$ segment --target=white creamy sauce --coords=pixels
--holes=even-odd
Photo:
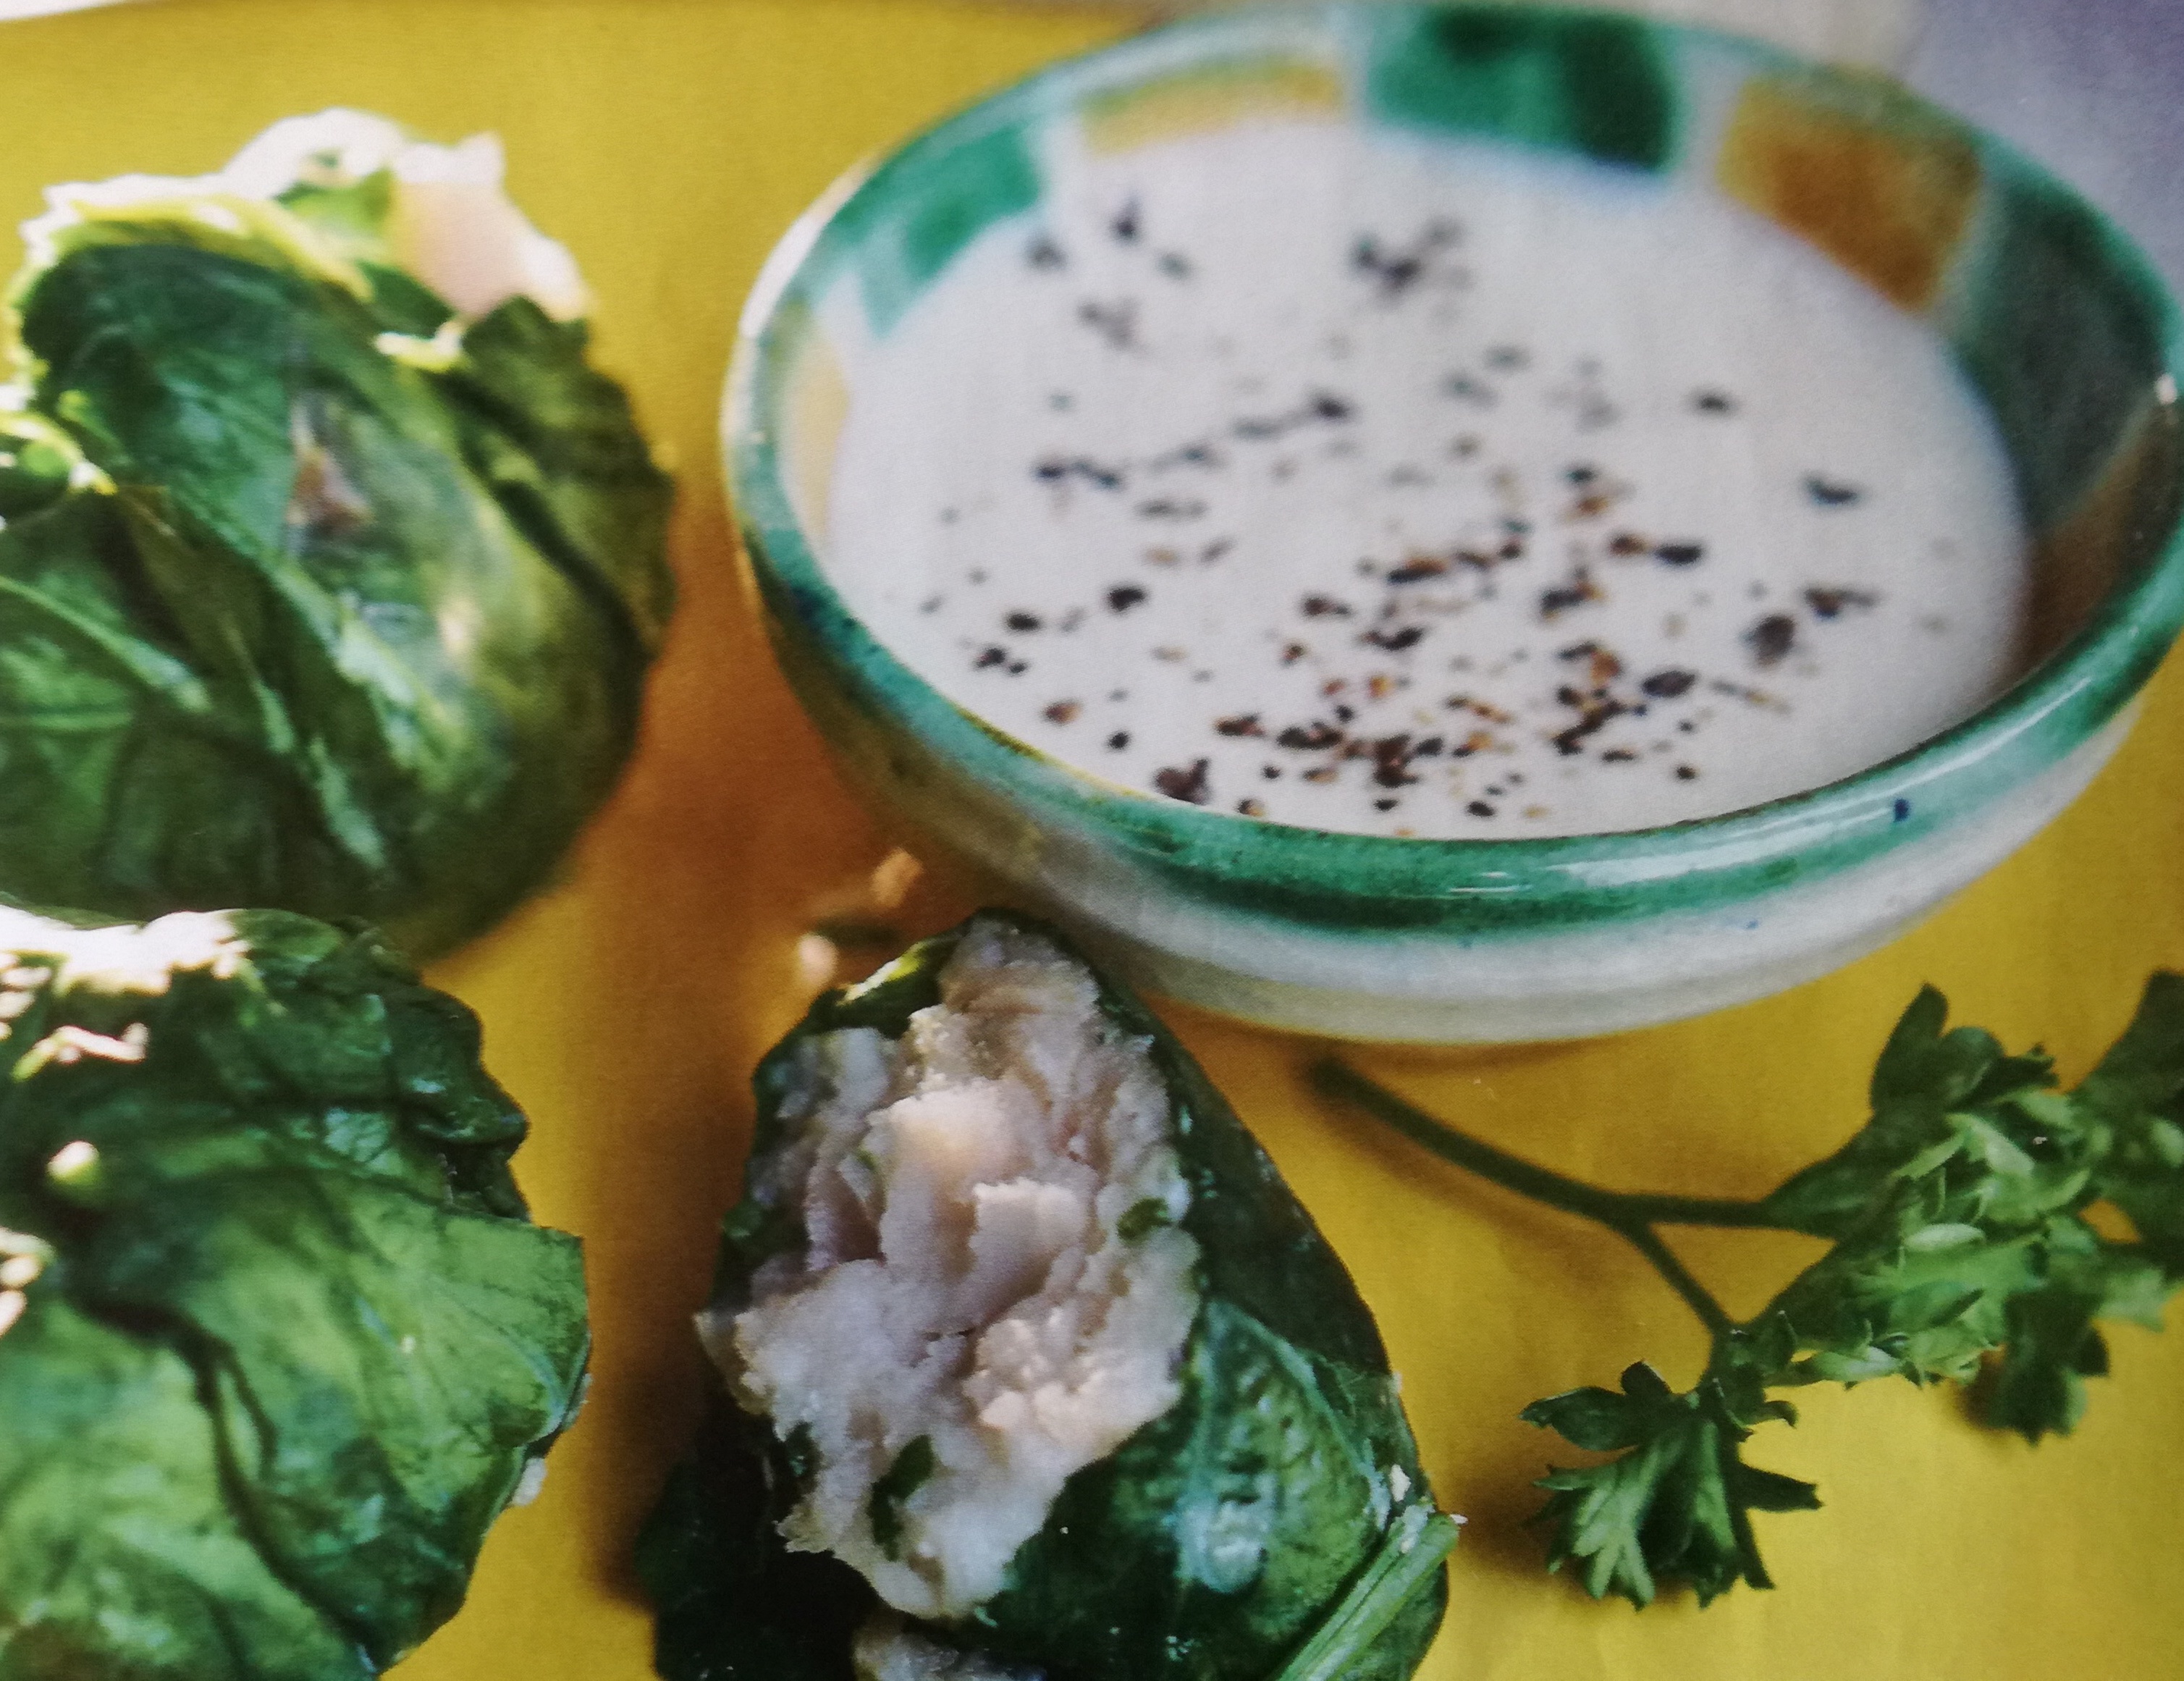
[[[1775,225],[1699,189],[1479,144],[1413,143],[1311,124],[1267,124],[1070,164],[1049,204],[986,231],[856,366],[828,502],[827,565],[850,604],[913,669],[972,713],[1106,779],[1251,817],[1348,832],[1477,838],[1615,831],[1714,815],[1831,782],[1909,748],[1974,711],[2012,677],[2027,587],[2027,546],[1999,438],[1972,388],[1930,329]]]

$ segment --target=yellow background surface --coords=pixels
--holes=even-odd
[[[642,1681],[650,1623],[626,1562],[632,1534],[692,1420],[699,1372],[688,1331],[748,1129],[748,1070],[802,1009],[794,945],[813,913],[870,871],[886,845],[839,788],[780,682],[738,592],[715,463],[714,413],[736,310],[771,242],[841,170],[957,103],[1135,22],[1123,8],[984,7],[911,0],[171,0],[0,27],[10,119],[0,156],[0,216],[20,220],[47,181],[209,170],[273,118],[339,103],[384,111],[439,139],[490,128],[506,138],[518,198],[576,253],[597,291],[602,344],[682,479],[675,551],[685,595],[633,771],[553,891],[435,976],[482,1011],[489,1061],[535,1122],[518,1167],[541,1219],[583,1234],[596,1306],[595,1388],[537,1504],[503,1520],[465,1611],[399,1672],[404,1681]],[[1632,1252],[1590,1229],[1483,1188],[1308,1100],[1297,1074],[1308,1046],[1189,1016],[1181,1032],[1278,1158],[1379,1311],[1440,1496],[1472,1517],[1428,1681],[2151,1681],[2184,1674],[2184,1327],[2167,1339],[2124,1328],[2080,1433],[2038,1449],[1974,1428],[1958,1395],[1893,1383],[1803,1392],[1801,1427],[1768,1426],[1749,1447],[1754,1462],[1821,1483],[1825,1511],[1758,1520],[1779,1591],[1738,1591],[1704,1612],[1681,1598],[1637,1615],[1543,1574],[1531,1483],[1556,1447],[1515,1417],[1524,1402],[1649,1358],[1683,1384],[1702,1351],[1696,1327]],[[1859,1124],[1864,1077],[1887,1027],[1923,980],[2015,1046],[2043,1038],[2073,1079],[2121,1025],[2149,968],[2184,962],[2184,675],[2171,666],[2130,745],[2082,802],[2027,851],[1895,948],[1786,996],[1698,1021],[1592,1043],[1488,1052],[1373,1054],[1374,1070],[1479,1133],[1568,1171],[1630,1188],[1757,1194]],[[1809,1252],[1798,1240],[1701,1233],[1679,1247],[1736,1311],[1752,1311]],[[965,908],[932,889],[911,910],[932,926]]]

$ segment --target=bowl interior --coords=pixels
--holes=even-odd
[[[1598,13],[1372,5],[1217,14],[1063,65],[943,123],[841,188],[785,242],[749,306],[727,420],[738,513],[776,608],[885,705],[1034,799],[1128,831],[1175,864],[1263,881],[1279,848],[1279,874],[1344,877],[1357,894],[1446,894],[1451,858],[1426,867],[1415,854],[1460,848],[1466,867],[1590,897],[1614,877],[1689,876],[1700,836],[1736,871],[1795,852],[1816,868],[1845,865],[1902,838],[1908,788],[1945,769],[1960,798],[1922,801],[1915,829],[1963,811],[2078,745],[2115,715],[2165,650],[2184,612],[2184,565],[2176,554],[2184,448],[2176,403],[2177,328],[2167,294],[2130,244],[2075,195],[1992,139],[1878,77],[1817,67],[1744,39]],[[1067,190],[1073,162],[1245,124],[1346,125],[1555,153],[1575,164],[1719,195],[1796,234],[1940,335],[1992,410],[2035,548],[2024,676],[1973,719],[1882,767],[1814,793],[1665,830],[1556,840],[1404,842],[1287,830],[1112,788],[966,719],[891,659],[835,597],[826,576],[828,495],[836,446],[861,365],[920,296],[980,234]],[[1963,769],[2002,738],[2036,743],[2003,768]],[[1826,848],[1803,833],[1824,815],[1833,828]]]

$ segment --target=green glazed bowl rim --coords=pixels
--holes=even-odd
[[[1730,905],[1757,893],[1864,863],[1964,818],[2064,757],[2119,715],[2158,667],[2184,622],[2184,504],[2172,515],[2159,552],[2107,594],[2068,639],[1970,717],[1899,754],[1832,783],[1717,815],[1637,830],[1531,838],[1446,839],[1365,835],[1279,824],[1178,802],[1108,782],[1033,747],[949,700],[902,663],[846,606],[807,541],[783,472],[781,420],[800,309],[838,269],[876,203],[914,198],[919,167],[995,130],[1071,110],[1076,92],[1128,86],[1133,69],[1168,74],[1203,52],[1263,44],[1268,23],[1330,33],[1367,14],[1432,14],[1445,5],[1330,4],[1247,7],[1197,16],[1067,58],[938,120],[873,164],[851,170],[797,221],[771,254],[744,309],[723,405],[722,438],[731,504],[777,637],[797,632],[860,710],[887,719],[992,793],[1064,829],[1084,830],[1236,903],[1327,923],[1401,924],[1467,905],[1530,921],[1593,921]],[[2174,417],[2184,370],[2184,323],[2173,297],[2139,248],[2106,214],[2009,145],[1908,92],[1902,97],[1964,134],[1997,174],[2043,186],[2084,214],[2103,252],[2150,307],[2166,379],[2156,400]],[[1610,18],[1668,42],[1706,42],[1765,68],[1852,77],[1759,42],[1707,28],[1557,7],[1556,18]],[[1531,8],[1466,7],[1536,18]]]

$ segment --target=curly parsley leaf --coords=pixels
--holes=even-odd
[[[1577,1560],[1584,1584],[1595,1598],[1618,1592],[1641,1607],[1657,1596],[1658,1578],[1688,1581],[1706,1603],[1740,1581],[1771,1586],[1752,1536],[1749,1513],[1813,1509],[1819,1504],[1814,1485],[1744,1465],[1737,1448],[1750,1432],[1722,1384],[1713,1383],[1677,1394],[1650,1365],[1639,1361],[1622,1373],[1622,1393],[1588,1387],[1534,1403],[1520,1416],[1589,1450],[1627,1450],[1594,1467],[1553,1470],[1540,1483],[1551,1495],[1540,1518],[1556,1526],[1549,1567]],[[1786,1417],[1784,1403],[1763,1403],[1757,1410],[1762,1417]]]
[[[1986,1422],[2034,1440],[2075,1428],[2087,1404],[2086,1380],[2108,1373],[2103,1321],[2159,1328],[2164,1306],[2184,1281],[2184,976],[2154,975],[2131,1025],[2075,1090],[2059,1090],[2051,1058],[2039,1049],[2013,1055],[1983,1029],[1947,1027],[1947,1000],[1930,987],[1905,1011],[1878,1059],[1870,1086],[1871,1118],[1838,1152],[1796,1174],[1755,1205],[1613,1193],[1570,1181],[1466,1138],[1340,1068],[1323,1068],[1319,1082],[1457,1164],[1554,1206],[1599,1221],[1640,1248],[1709,1327],[1713,1345],[1700,1381],[1680,1394],[1642,1362],[1624,1372],[1621,1392],[1585,1387],[1533,1404],[1522,1417],[1610,1460],[1544,1478],[1552,1567],[1569,1563],[1595,1597],[1617,1592],[1643,1606],[1669,1581],[1687,1583],[1705,1603],[1737,1584],[1771,1585],[1752,1537],[1750,1513],[1816,1507],[1813,1487],[1746,1466],[1740,1448],[1757,1424],[1795,1415],[1769,1392],[1812,1382],[1976,1380]],[[1833,1245],[1747,1322],[1734,1323],[1659,1240],[1655,1227],[1683,1223],[1798,1231]]]

